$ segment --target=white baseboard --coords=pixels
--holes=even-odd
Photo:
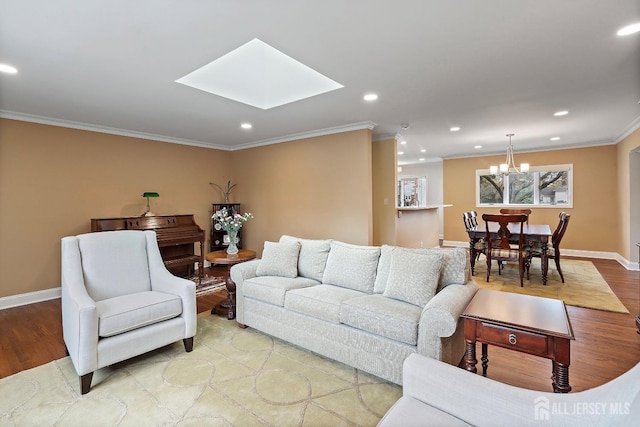
[[[640,270],[638,263],[630,261],[621,256],[620,254],[611,252],[591,251],[567,249],[561,249],[561,254],[563,255],[587,258],[604,259],[609,259],[618,261],[620,264],[628,270],[635,271]],[[443,241],[443,246],[462,247],[469,247],[469,241]]]
[[[55,299],[61,297],[61,287],[32,292],[4,297],[0,298],[0,310],[24,305]]]

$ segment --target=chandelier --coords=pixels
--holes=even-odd
[[[529,172],[529,163],[521,163],[519,168],[516,167],[513,154],[513,148],[512,144],[511,139],[514,135],[513,133],[505,135],[509,138],[509,143],[507,151],[506,162],[499,165],[499,167],[494,165],[490,166],[490,174],[495,175],[499,173],[502,175],[517,174],[525,173]]]

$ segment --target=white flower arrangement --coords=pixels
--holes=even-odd
[[[247,221],[254,216],[250,213],[246,213],[242,215],[236,213],[230,215],[226,207],[213,214],[212,219],[216,221],[224,230],[228,232],[233,231],[238,231],[244,224]]]

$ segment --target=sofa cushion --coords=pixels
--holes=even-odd
[[[284,306],[286,309],[331,322],[336,324],[340,323],[340,309],[341,303],[349,299],[365,295],[363,292],[358,291],[337,286],[327,285],[324,284],[306,288],[288,291],[285,296],[285,302]]]
[[[335,285],[372,294],[375,280],[378,261],[380,254],[380,247],[353,245],[336,241],[332,241],[328,258],[322,281],[325,284]]]
[[[467,248],[399,248],[419,253],[430,254],[442,254],[443,258],[443,263],[437,290],[439,290],[451,284],[463,284],[471,279],[469,255]],[[391,262],[391,258],[394,251],[400,247],[385,245],[381,246],[381,253],[377,271],[376,280],[374,286],[374,293],[383,293],[387,283]]]
[[[410,303],[423,308],[435,294],[438,284],[442,262],[442,254],[436,254],[417,252],[413,250],[404,248],[396,248],[392,254],[388,281],[383,296],[396,299]]]
[[[265,241],[261,260],[256,270],[256,276],[276,276],[293,278],[298,276],[298,258],[300,250],[300,243],[295,241],[287,242],[275,242]]]
[[[343,324],[397,341],[403,342],[410,345],[417,345],[418,326],[422,310],[418,306],[394,299],[387,298],[379,294],[373,294],[349,299],[343,302],[340,308],[340,320]]]
[[[327,260],[331,246],[331,240],[317,240],[303,239],[286,235],[282,235],[279,242],[299,241],[301,245],[300,252],[298,259],[298,275],[316,280],[321,281],[323,276]]]
[[[319,285],[319,282],[311,279],[300,277],[292,278],[288,278],[273,276],[261,276],[249,279],[243,282],[242,288],[244,296],[279,306],[284,306],[286,292],[290,290],[304,288],[312,286]]]
[[[116,297],[95,302],[99,321],[98,326],[98,333],[100,337],[108,337],[173,318],[181,314],[182,306],[181,298],[177,295],[154,291],[145,291]]]

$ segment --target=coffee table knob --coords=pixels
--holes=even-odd
[[[513,345],[515,345],[517,342],[517,338],[515,334],[509,334],[508,338],[510,343]]]

